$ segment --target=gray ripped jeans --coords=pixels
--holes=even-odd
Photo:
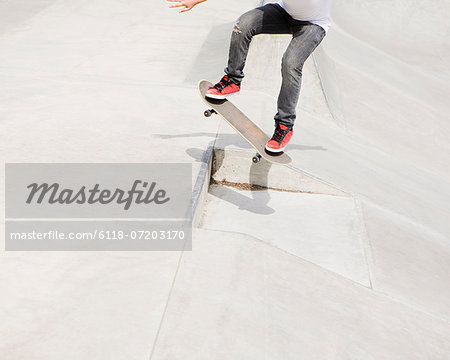
[[[232,34],[229,53],[228,65],[225,71],[229,78],[240,83],[244,75],[243,71],[250,43],[254,35],[265,33],[270,34],[292,34],[293,36],[288,47],[283,56],[281,69],[282,75],[282,83],[277,103],[278,109],[275,119],[276,123],[292,127],[296,118],[296,111],[301,85],[303,64],[325,36],[325,30],[319,26],[308,22],[295,20],[278,4],[269,4],[249,11],[241,16],[238,20]]]

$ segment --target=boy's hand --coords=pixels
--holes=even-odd
[[[166,0],[175,4],[168,6],[171,8],[182,7],[184,8],[179,11],[180,13],[185,12],[191,10],[193,7],[199,3],[206,1],[207,0]]]

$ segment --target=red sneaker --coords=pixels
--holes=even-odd
[[[210,98],[217,99],[224,99],[229,95],[237,93],[240,91],[240,84],[236,84],[236,83],[229,79],[228,75],[225,75],[219,82],[212,87],[206,91],[205,96]]]
[[[269,152],[274,152],[276,153],[283,152],[291,138],[293,134],[293,129],[281,124],[277,124],[276,128],[272,137],[266,145],[266,150]]]

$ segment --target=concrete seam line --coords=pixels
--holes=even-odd
[[[373,281],[375,272],[375,263],[373,253],[372,245],[369,237],[367,231],[362,201],[360,197],[356,195],[353,197],[355,205],[357,215],[358,223],[358,233],[364,254],[368,275],[370,287],[372,289],[374,289]]]
[[[151,360],[153,357],[159,337],[162,326],[166,315],[169,304],[173,291],[178,274],[183,256],[185,250],[183,249],[180,254],[174,274],[167,298],[161,318],[156,334],[154,340],[152,348],[150,353],[149,360]]]
[[[191,199],[191,204],[192,218],[194,218],[194,214],[198,206],[198,203],[202,188],[206,180],[209,184],[209,178],[207,179],[209,173],[208,169],[212,158],[213,150],[213,145],[209,145],[202,157],[202,164],[193,189]],[[154,354],[160,333],[165,317],[173,291],[178,274],[185,249],[183,249],[180,254],[167,299],[156,334],[150,354],[149,359],[150,360],[152,359]]]
[[[194,219],[197,211],[198,211],[199,200],[202,190],[206,182],[210,182],[209,175],[209,168],[212,158],[214,146],[210,144],[204,153],[201,161],[202,163],[194,186],[192,191],[191,202],[191,211],[192,219]]]
[[[290,164],[289,165],[285,165],[289,168],[294,171],[298,173],[303,174],[323,183],[340,191],[346,194],[350,197],[354,197],[354,194],[348,191],[344,190],[337,186],[325,180],[320,177],[313,175]]]

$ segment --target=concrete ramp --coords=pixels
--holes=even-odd
[[[215,82],[223,73],[233,23],[240,14],[261,4],[261,0],[211,0],[197,5],[193,11],[179,15],[163,1],[141,0],[0,0],[0,157],[4,162],[192,163],[196,216],[192,252],[0,252],[0,356],[1,360],[35,359],[56,360],[178,360],[220,359],[308,360],[447,360],[450,353],[450,147],[449,94],[450,62],[448,0],[334,0],[332,28],[317,52],[306,62],[294,136],[287,150],[293,159],[292,168],[251,164],[252,148],[219,118],[204,118],[204,105],[198,95],[197,83],[202,77]],[[291,36],[258,35],[252,42],[241,96],[232,101],[267,133],[272,131],[280,78],[281,56]],[[5,201],[4,186],[0,186],[0,204]]]
[[[327,99],[336,122],[347,130],[383,151],[446,179],[450,179],[448,168],[450,148],[448,140],[450,136],[450,103],[447,98],[450,91],[450,55],[449,24],[444,14],[450,12],[450,4],[445,1],[363,1],[336,0],[333,9],[334,25],[315,57]]]

